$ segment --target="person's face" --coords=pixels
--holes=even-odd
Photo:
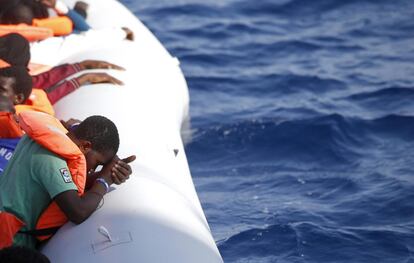
[[[113,156],[113,154],[111,153],[107,153],[103,154],[91,149],[86,152],[85,156],[87,164],[87,173],[95,171],[98,166],[100,165],[104,165],[112,160]]]
[[[0,96],[7,97],[11,100],[10,101],[14,102],[15,98],[15,93],[13,87],[15,81],[13,78],[5,77],[0,77]]]
[[[87,169],[87,173],[89,173],[95,171],[98,166],[107,164],[108,163],[112,160],[115,155],[116,154],[111,151],[109,151],[105,153],[101,153],[92,149],[92,143],[89,141],[80,139],[80,140],[76,139],[76,138],[73,134],[69,132],[69,135],[84,155],[86,160]]]
[[[15,109],[13,104],[9,98],[0,94],[0,111],[4,112],[8,112],[15,113]]]

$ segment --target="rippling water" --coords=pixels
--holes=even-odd
[[[225,262],[414,262],[414,1],[364,0],[243,0],[177,0],[173,1],[123,0],[125,4],[147,24],[173,55],[179,58],[190,88],[193,139],[186,147],[193,178],[213,234]]]

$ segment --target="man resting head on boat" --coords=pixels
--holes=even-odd
[[[69,220],[75,224],[79,224],[89,217],[97,208],[103,197],[110,189],[111,183],[120,184],[126,181],[132,172],[129,163],[136,159],[134,155],[122,160],[116,156],[119,145],[119,136],[115,124],[107,118],[100,116],[92,116],[86,119],[73,130],[68,132],[57,119],[50,115],[32,111],[20,113],[19,123],[26,134],[21,139],[6,169],[0,177],[0,242],[0,248],[12,245],[20,245],[34,248],[39,240],[48,239],[62,225]],[[96,167],[103,165],[102,171],[95,172]]]

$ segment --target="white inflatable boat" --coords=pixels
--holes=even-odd
[[[93,28],[98,30],[81,35],[75,35],[64,38],[54,38],[32,45],[32,62],[54,66],[66,62],[76,62],[88,59],[96,59],[105,60],[126,67],[125,72],[107,70],[109,73],[123,81],[125,86],[105,84],[84,86],[60,101],[55,106],[57,117],[61,119],[75,118],[83,119],[91,115],[103,115],[114,121],[119,129],[121,140],[119,156],[125,157],[135,153],[137,160],[132,164],[133,174],[127,183],[119,186],[114,186],[112,191],[105,196],[103,206],[81,225],[66,223],[41,250],[55,263],[76,262],[121,262],[164,263],[168,262],[187,263],[205,263],[223,262],[212,236],[192,181],[180,133],[182,123],[188,116],[189,95],[187,86],[177,59],[171,56],[143,24],[122,5],[114,0],[85,0],[89,5],[88,21]],[[117,28],[126,26],[133,30],[135,37],[135,42],[123,40]],[[66,0],[68,6],[73,6],[74,1]]]

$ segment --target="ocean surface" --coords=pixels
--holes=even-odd
[[[122,0],[155,34],[173,55],[179,58],[190,89],[192,137],[186,148],[193,179],[212,232],[225,262],[381,262],[414,263],[414,0],[408,0],[191,0]]]

